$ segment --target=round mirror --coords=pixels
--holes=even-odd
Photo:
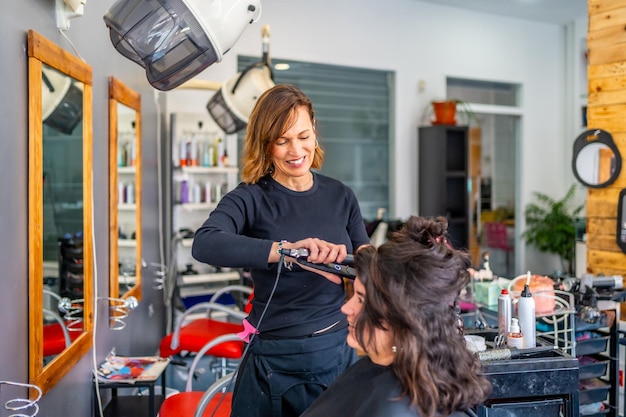
[[[588,187],[593,188],[600,188],[608,186],[616,180],[620,173],[622,163],[620,154],[609,133],[601,129],[592,129],[584,132],[577,138],[574,144],[574,150],[572,164],[572,168],[575,176],[579,182]]]

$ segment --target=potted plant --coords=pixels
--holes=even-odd
[[[575,190],[575,185],[572,185],[564,197],[560,200],[556,200],[545,194],[538,192],[533,193],[538,201],[527,205],[525,209],[526,230],[522,233],[522,238],[529,244],[536,247],[539,251],[558,255],[564,267],[570,275],[574,273],[575,246],[576,234],[575,230],[576,216],[583,209],[584,204],[577,207],[572,207]]]
[[[468,126],[472,120],[477,120],[468,103],[458,99],[443,99],[441,100],[434,100],[430,102],[430,105],[427,109],[427,114],[430,122],[434,125],[457,125],[457,113],[464,113]],[[434,119],[430,118],[434,115]]]

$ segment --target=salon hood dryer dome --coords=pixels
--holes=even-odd
[[[42,75],[44,87],[42,90],[42,119],[44,124],[53,128],[62,133],[68,135],[72,134],[77,125],[81,122],[82,118],[83,91],[79,83],[53,69],[44,66],[42,69]]]
[[[243,71],[236,76],[224,83],[221,87],[211,98],[207,104],[207,109],[212,117],[215,121],[225,133],[230,134],[238,132],[246,127],[250,116],[258,98],[264,92],[274,86],[271,76],[271,72],[268,66],[259,63],[254,65]]]
[[[224,54],[232,48],[248,25],[259,19],[261,12],[261,0],[117,0],[106,13],[103,18],[110,31],[110,37],[114,47],[123,55],[145,68],[148,80],[153,87],[165,91],[175,88],[198,74],[212,64],[221,61]]]
[[[264,92],[274,86],[273,76],[269,54],[270,34],[270,27],[266,24],[262,29],[262,57],[260,61],[250,65],[224,83],[221,87],[211,98],[207,104],[207,109],[214,120],[225,133],[230,134],[238,132],[247,126],[249,118],[258,99]]]

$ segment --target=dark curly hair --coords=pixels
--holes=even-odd
[[[444,217],[430,218],[411,216],[399,231],[393,232],[387,241],[377,249],[366,247],[359,249],[354,258],[359,278],[365,287],[365,296],[363,308],[355,324],[355,335],[360,345],[366,349],[374,344],[374,329],[379,328],[392,333],[396,352],[391,368],[401,382],[403,389],[402,395],[408,396],[412,405],[416,406],[421,417],[447,416],[458,410],[463,410],[481,403],[489,394],[491,386],[482,373],[480,360],[467,349],[454,307],[454,302],[458,294],[469,282],[468,268],[471,264],[467,252],[454,249],[447,241],[447,221]]]

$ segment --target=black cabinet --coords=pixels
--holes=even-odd
[[[468,177],[469,173],[469,139],[467,126],[437,125],[420,127],[418,133],[419,152],[418,165],[418,199],[419,216],[445,216],[448,220],[451,243],[455,248],[468,248],[469,234],[470,230]]]
[[[555,350],[516,359],[488,361],[483,363],[483,371],[492,385],[492,391],[488,399],[478,407],[477,413],[478,417],[509,417],[513,416],[534,417],[578,417],[579,412],[578,403],[578,388],[579,370],[576,358],[560,351]]]
[[[579,397],[581,416],[591,416],[598,417],[602,416],[615,417],[619,415],[618,405],[619,385],[619,346],[618,323],[615,310],[604,310],[600,321],[596,323],[586,323],[577,317],[575,326],[576,334],[576,353],[579,363],[580,386]]]

